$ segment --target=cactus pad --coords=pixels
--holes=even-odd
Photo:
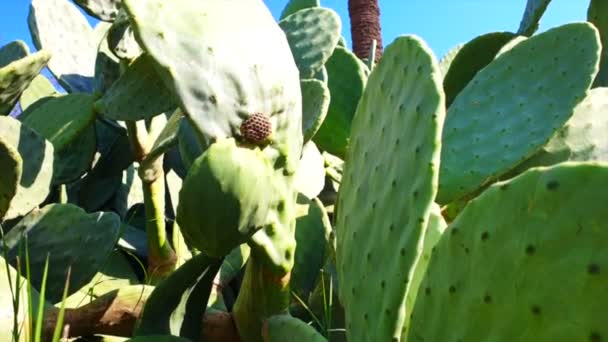
[[[23,161],[16,148],[4,141],[0,135],[0,221],[9,208],[10,202],[13,197],[16,193],[18,189],[22,172]]]
[[[302,131],[304,143],[308,142],[317,132],[326,117],[330,102],[330,92],[325,83],[322,81],[315,79],[306,79],[301,81],[300,86],[301,86],[303,107],[302,112]]]
[[[98,41],[96,41],[94,33],[86,18],[74,4],[67,0],[32,0],[28,20],[30,32],[35,46],[39,49],[49,50],[53,56],[49,63],[49,69],[64,88],[70,92],[91,92],[93,88],[93,78]]]
[[[387,47],[382,58],[372,71],[352,123],[351,139],[338,196],[337,211],[337,242],[336,255],[340,297],[345,308],[348,341],[389,341],[400,336],[405,317],[412,310],[406,306],[406,296],[415,270],[414,266],[422,249],[425,232],[437,186],[441,134],[445,113],[439,66],[429,47],[416,36],[401,36]]]
[[[278,315],[268,318],[266,321],[263,328],[263,332],[264,342],[283,342],[287,341],[298,342],[326,342],[327,340],[312,327],[305,322],[297,318],[287,315]]]
[[[587,12],[587,21],[591,22],[595,27],[599,30],[602,44],[602,53],[600,65],[600,70],[594,83],[594,86],[600,86],[604,87],[608,86],[608,2],[600,0],[591,0]]]
[[[0,48],[0,68],[1,68],[15,61],[25,57],[30,54],[28,46],[21,40],[17,40],[9,43],[1,47]]]
[[[55,96],[59,94],[51,82],[44,76],[40,74],[35,77],[27,88],[22,93],[19,101],[22,109],[24,111],[31,105],[39,100],[52,96]]]
[[[318,196],[324,188],[326,175],[325,166],[325,161],[316,145],[312,141],[304,145],[302,156],[297,172],[296,172],[294,181],[296,190],[307,198],[312,199]]]
[[[327,8],[317,7],[313,7],[300,10],[288,16],[278,23],[285,33],[300,73],[300,78],[311,78],[318,71],[319,71],[332,54],[340,38],[341,24],[340,18],[336,12]]]
[[[300,10],[307,8],[316,7],[320,6],[320,0],[289,0],[282,11],[279,19],[283,19],[288,16]]]
[[[17,120],[10,117],[4,117],[0,116],[0,135],[7,144],[12,146],[22,157],[23,162],[21,178],[16,194],[12,199],[8,212],[5,214],[4,219],[11,219],[26,214],[45,200],[50,191],[51,182],[53,174],[54,149],[52,144],[34,131],[23,125]]]
[[[274,171],[270,162],[259,149],[252,150],[237,146],[234,139],[224,139],[213,144],[196,160],[190,169],[180,192],[179,205],[177,209],[177,220],[187,242],[192,246],[213,257],[223,257],[238,245],[247,241],[250,236],[268,223],[271,212],[284,204],[282,199],[278,197],[274,179]]]
[[[255,144],[261,143],[268,139],[272,133],[272,124],[268,116],[262,113],[254,113],[241,123],[240,130],[241,135],[245,140]]]
[[[518,35],[530,36],[536,32],[539,26],[539,22],[551,0],[528,0],[526,6],[519,28],[517,32]]]
[[[28,87],[30,83],[41,71],[47,64],[51,57],[50,52],[42,50],[27,56],[0,68],[0,115],[8,114],[13,108],[23,91]]]
[[[84,9],[86,13],[98,19],[105,21],[113,21],[116,17],[119,11],[121,0],[74,0],[74,2]]]
[[[145,119],[149,119],[164,112],[175,109],[177,105],[172,93],[168,90],[154,68],[153,61],[148,55],[142,55],[129,66],[121,77],[105,92],[104,96],[95,103],[95,109],[109,119],[126,121],[129,120],[135,121]]]
[[[359,101],[364,90],[367,78],[365,65],[359,60],[357,56],[345,48],[337,47],[334,52],[325,65],[328,75],[328,86],[330,90],[331,98],[327,116],[313,140],[317,143],[320,148],[332,154],[343,158],[346,152],[350,135],[351,123]]]
[[[608,299],[605,292],[608,252],[605,247],[608,242],[608,212],[603,208],[608,199],[605,187],[608,182],[608,166],[604,164],[568,162],[554,167],[533,169],[509,181],[495,184],[474,200],[470,202],[456,220],[451,223],[436,246],[432,256],[415,305],[407,341],[604,341],[608,335],[605,318],[608,313]]]
[[[600,43],[597,31],[590,23],[573,23],[551,29],[521,42],[501,55],[479,72],[460,93],[449,108],[443,133],[439,192],[437,202],[443,204],[459,199],[490,183],[538,151],[559,128],[563,126],[573,113],[575,106],[583,100],[598,70]]]
[[[6,236],[7,241],[12,241],[9,252],[10,260],[13,264],[18,255],[20,241],[28,244],[32,274],[32,283],[39,291],[45,263],[48,253],[49,259],[49,269],[46,292],[48,300],[55,303],[61,300],[68,267],[72,267],[69,285],[69,294],[73,294],[89,282],[98,271],[111,253],[119,237],[120,218],[113,213],[107,213],[99,212],[88,214],[82,209],[70,204],[52,204],[33,211],[21,220]]]
[[[125,0],[123,4],[131,20],[137,41],[155,61],[159,73],[166,84],[176,95],[185,114],[189,116],[194,127],[205,140],[214,141],[238,135],[240,126],[250,114],[258,112],[268,114],[274,130],[272,143],[263,150],[272,159],[287,158],[287,168],[294,173],[302,147],[301,124],[301,100],[298,71],[285,36],[264,4],[258,0],[246,0],[237,2],[220,0],[199,1],[177,0],[168,2],[161,0],[140,1],[136,0]],[[157,15],[161,7],[163,16]]]

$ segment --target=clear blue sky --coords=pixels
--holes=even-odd
[[[380,0],[384,45],[388,44],[397,36],[404,34],[415,34],[423,38],[430,46],[439,58],[452,47],[458,43],[465,42],[480,34],[496,31],[513,31],[517,30],[527,0]],[[0,46],[16,39],[21,39],[32,45],[27,23],[27,16],[30,0],[0,0]],[[574,0],[554,0],[549,6],[541,23],[541,31],[551,27],[573,21],[585,20],[588,1]],[[336,10],[343,19],[343,34],[350,45],[350,30],[348,23],[347,0],[321,0],[322,5]],[[278,17],[287,0],[265,0],[275,17]]]

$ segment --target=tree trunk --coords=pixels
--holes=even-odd
[[[348,0],[353,48],[354,53],[361,59],[366,59],[369,57],[373,39],[377,42],[375,61],[376,63],[381,56],[383,48],[382,43],[380,19],[380,12],[378,0]]]

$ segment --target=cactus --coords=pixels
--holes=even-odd
[[[24,111],[33,104],[40,100],[46,101],[50,97],[60,95],[50,81],[43,75],[37,75],[30,84],[22,93],[19,100],[22,110]]]
[[[446,96],[446,105],[449,106],[455,98],[475,75],[478,71],[482,69],[493,60],[497,52],[515,36],[512,32],[494,32],[479,36],[462,46],[451,62],[447,73],[444,73],[444,89]]]
[[[300,320],[287,315],[277,315],[269,318],[265,323],[263,330],[264,342],[281,342],[285,341],[304,342],[323,342],[327,340],[312,327]]]
[[[282,19],[279,24],[285,33],[299,70],[301,78],[310,78],[322,67],[332,54],[337,44],[340,37],[341,23],[339,16],[333,11],[325,8],[317,7],[313,7],[300,10]]]
[[[53,173],[54,151],[53,145],[35,132],[11,117],[4,117],[0,116],[0,137],[22,156],[23,163],[20,183],[18,188],[10,203],[9,210],[4,214],[3,220],[13,219],[26,214],[44,201],[49,193]]]
[[[75,5],[67,0],[32,0],[28,19],[28,23],[34,44],[39,49],[49,50],[53,56],[48,65],[50,71],[64,88],[70,92],[91,92],[93,88],[94,67],[98,42],[96,42],[93,30],[84,16]]]
[[[600,312],[605,312],[605,278],[603,274],[607,252],[603,246],[608,236],[604,223],[608,218],[602,204],[608,199],[605,189],[608,179],[608,167],[604,164],[570,162],[552,167],[532,169],[513,179],[492,186],[468,205],[455,221],[451,223],[433,252],[414,310],[408,340],[442,341],[447,340],[514,340],[547,341],[602,340],[608,333]]]
[[[602,44],[602,51],[600,65],[600,69],[594,83],[595,87],[601,86],[604,87],[608,86],[608,52],[606,47],[608,47],[608,15],[606,14],[608,10],[608,5],[606,1],[596,0],[591,0],[587,12],[587,21],[591,22],[599,31]]]
[[[337,47],[327,62],[326,65],[328,76],[328,86],[330,90],[331,98],[327,116],[319,130],[313,139],[318,146],[324,150],[332,154],[343,158],[346,152],[350,135],[351,123],[360,98],[364,90],[367,79],[366,71],[366,67],[353,53],[342,47]]]
[[[517,32],[518,35],[530,36],[534,34],[538,29],[540,20],[551,0],[527,0],[526,6],[519,28]]]
[[[440,70],[441,70],[443,76],[445,77],[454,59],[458,54],[460,50],[464,47],[465,43],[461,43],[451,48],[439,61]]]
[[[17,149],[7,142],[0,136],[0,219],[3,217],[9,208],[11,200],[15,195],[18,189],[22,174],[23,162],[22,158]]]
[[[1,47],[0,48],[0,69],[11,63],[15,61],[26,57],[30,52],[28,47],[25,42],[21,40],[17,40],[9,43]]]
[[[303,104],[302,113],[302,130],[304,143],[310,141],[315,135],[321,126],[326,117],[330,102],[330,92],[326,85],[322,81],[315,79],[306,79],[301,81],[300,85],[302,93],[302,100]]]
[[[432,202],[437,190],[438,167],[441,144],[440,139],[445,112],[444,105],[445,101],[438,64],[427,45],[416,36],[402,36],[387,47],[380,62],[373,69],[353,120],[350,143],[337,203],[337,262],[340,296],[345,309],[348,341],[385,341],[400,337],[405,315],[411,310],[405,304],[419,251],[422,246]],[[402,127],[409,127],[405,135]],[[390,155],[383,152],[390,147]],[[365,203],[359,200],[365,195]],[[385,266],[377,267],[381,261]]]
[[[151,118],[162,113],[175,109],[177,105],[171,94],[166,88],[163,82],[155,70],[153,61],[148,55],[143,55],[138,58],[130,65],[122,76],[105,92],[103,97],[95,102],[95,110],[108,119],[125,121],[130,120],[134,121]]]
[[[108,46],[115,56],[122,60],[131,61],[140,56],[143,51],[135,39],[132,28],[129,23],[129,19],[124,11],[120,11],[117,17],[108,31],[107,40]]]
[[[489,64],[474,77],[453,102],[448,111],[444,132],[439,191],[437,200],[438,204],[446,204],[470,194],[508,171],[540,149],[550,138],[554,131],[565,124],[572,114],[575,106],[582,101],[598,70],[600,41],[597,30],[587,23],[572,23],[551,29],[521,42]],[[562,44],[562,40],[572,41],[576,48]],[[547,93],[564,95],[547,97]],[[526,82],[533,77],[536,82]],[[513,134],[517,134],[518,139],[513,139]],[[525,98],[530,100],[512,101]]]
[[[69,290],[71,294],[90,281],[111,253],[118,239],[120,223],[119,217],[113,213],[101,212],[87,214],[79,207],[69,204],[50,204],[40,209],[36,209],[22,219],[6,236],[10,249],[8,254],[10,263],[16,262],[16,257],[20,254],[21,242],[28,245],[32,272],[32,283],[39,291],[46,258],[49,257],[49,269],[46,293],[48,300],[55,303],[61,300],[68,266],[71,270]]]
[[[279,19],[283,19],[288,16],[299,11],[307,8],[316,7],[320,7],[320,0],[289,0],[282,11]]]
[[[304,147],[299,167],[296,173],[294,181],[296,190],[301,194],[310,199],[317,197],[323,189],[325,184],[325,170],[324,159],[317,147],[313,142],[308,142]]]
[[[4,89],[0,95],[0,115],[7,115],[14,107],[24,89],[28,87],[31,82],[41,71],[48,64],[51,55],[48,51],[42,50],[15,61],[5,66],[0,68],[0,89]]]

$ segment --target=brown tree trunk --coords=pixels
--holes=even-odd
[[[373,39],[375,39],[377,43],[375,61],[377,62],[381,56],[383,48],[382,43],[380,19],[380,12],[378,0],[348,0],[353,48],[354,53],[361,59],[366,59],[369,57]]]

